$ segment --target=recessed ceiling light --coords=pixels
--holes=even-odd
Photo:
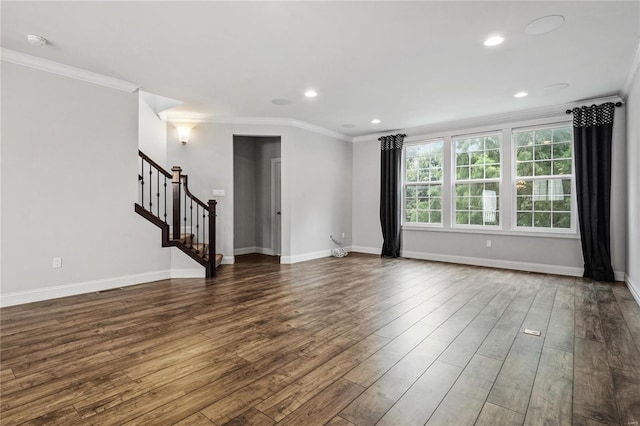
[[[489,47],[496,46],[500,44],[504,41],[503,37],[499,35],[495,35],[491,36],[485,40],[484,45]]]
[[[340,125],[344,128],[349,128],[347,129],[355,128],[356,126],[355,124],[348,123]]]
[[[375,119],[371,120],[371,123],[374,124],[380,124],[381,122],[381,120],[379,119]]]
[[[291,100],[282,98],[277,98],[270,101],[274,104],[280,106],[290,105],[292,102]]]
[[[515,99],[516,98],[522,98],[528,96],[528,93],[523,91],[521,91],[514,94]]]
[[[307,97],[315,97],[317,96],[317,92],[315,90],[311,89],[307,90],[305,93],[306,98]]]
[[[532,35],[538,35],[550,32],[560,27],[564,22],[565,18],[560,15],[550,15],[535,20],[528,24],[525,28],[525,33]]]
[[[27,39],[30,44],[36,46],[43,46],[47,44],[47,40],[43,37],[36,35],[29,34],[31,35],[27,35]]]

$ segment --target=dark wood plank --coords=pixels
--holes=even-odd
[[[573,354],[568,352],[554,349],[550,347],[544,347],[542,354],[525,419],[525,425],[556,424],[560,425],[571,423],[572,415],[572,391],[573,369]]]
[[[216,425],[202,414],[200,413],[196,413],[174,424],[173,426],[214,426]]]
[[[476,355],[471,360],[453,386],[428,421],[426,425],[442,425],[446,424],[465,425],[473,425],[478,417],[501,366],[501,361],[482,356]]]
[[[260,254],[242,264],[221,266],[214,282],[198,279],[166,280],[119,289],[0,309],[0,404],[3,424],[252,424],[284,423],[349,425],[451,423],[512,424],[543,422],[565,422],[568,403],[574,424],[622,424],[637,421],[640,332],[640,308],[622,283],[596,283],[589,280],[405,259],[385,259],[370,255],[351,254],[343,259],[327,258],[291,265],[260,261]],[[522,335],[524,327],[541,330],[541,337]],[[574,376],[569,378],[567,364],[573,350]]]
[[[285,425],[305,425],[312,426],[316,425],[321,426],[328,422],[353,400],[364,391],[364,388],[348,381],[344,379],[339,379],[324,390],[301,406],[283,420],[278,424]]]
[[[630,372],[613,368],[612,370],[616,401],[619,409],[621,424],[626,425],[631,425],[640,424],[640,376]]]
[[[619,417],[614,394],[613,378],[607,362],[606,344],[588,339],[575,338],[573,393],[573,413],[587,420],[597,421],[608,424],[619,424]]]
[[[352,421],[360,426],[375,425],[382,417],[437,358],[446,348],[447,344],[437,340],[426,338],[405,357],[401,360],[340,413],[343,418]]]
[[[235,418],[224,424],[224,426],[271,426],[275,424],[275,421],[271,419],[267,416],[254,408],[251,408],[241,415]]]
[[[520,426],[524,424],[525,415],[507,409],[487,402],[485,403],[475,424],[475,426]]]
[[[463,370],[461,368],[439,361],[435,361],[431,366],[396,403],[389,410],[376,425],[380,426],[415,425],[424,425],[431,416]]]

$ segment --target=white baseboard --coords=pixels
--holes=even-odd
[[[203,267],[199,268],[187,269],[170,269],[170,278],[174,279],[181,278],[206,278],[206,269]]]
[[[331,250],[323,250],[320,251],[291,256],[281,256],[280,261],[281,264],[291,264],[311,260],[331,256]]]
[[[638,305],[640,305],[640,287],[632,280],[630,276],[625,274],[625,282],[635,300]]]
[[[116,277],[68,284],[46,288],[31,290],[0,295],[0,307],[4,307],[59,298],[64,297],[105,290],[161,280],[171,278],[171,270],[162,270],[159,271]]]
[[[273,249],[269,248],[259,247],[244,247],[246,248],[242,248],[234,249],[234,255],[240,255],[251,254],[255,253],[267,255],[273,255]]]
[[[478,266],[484,266],[505,269],[542,273],[581,277],[584,271],[582,267],[572,267],[568,266],[533,263],[493,259],[470,257],[421,252],[409,251],[402,250],[401,256],[407,258],[453,263]],[[372,247],[353,246],[350,251],[362,253],[380,255],[381,249]],[[625,273],[618,271],[614,271],[616,281],[624,281]]]
[[[223,257],[221,263],[222,264],[234,264],[235,262],[235,256],[223,255]]]
[[[381,248],[377,248],[361,246],[352,246],[350,250],[351,251],[360,253],[371,254],[380,255],[381,253]]]

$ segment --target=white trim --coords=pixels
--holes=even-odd
[[[232,117],[216,116],[204,114],[191,114],[168,113],[161,114],[161,118],[169,122],[191,122],[221,124],[246,125],[259,125],[282,126],[295,127],[315,133],[352,143],[353,138],[338,132],[306,122],[290,118],[262,117]]]
[[[396,131],[402,133],[411,134],[404,142],[413,141],[417,137],[436,137],[445,135],[451,132],[474,132],[483,129],[490,131],[492,127],[497,126],[503,127],[508,124],[514,124],[523,121],[558,118],[564,114],[566,109],[570,109],[587,104],[609,102],[618,102],[623,101],[621,97],[616,95],[607,97],[581,100],[573,102],[527,110],[517,111],[487,116],[474,117],[455,121],[443,122],[403,129]],[[353,143],[364,142],[370,142],[376,140],[381,136],[387,135],[393,132],[384,132],[358,136],[353,138]]]
[[[55,74],[87,82],[96,84],[130,93],[132,93],[139,89],[138,84],[97,73],[30,55],[3,47],[1,50],[1,60]]]
[[[281,264],[292,264],[300,262],[322,258],[331,256],[331,249],[325,250],[292,256],[281,256],[280,261]]]
[[[269,248],[259,247],[244,247],[246,248],[242,248],[234,249],[234,256],[241,255],[258,253],[257,254],[271,255],[270,256],[274,255],[273,249]]]
[[[228,264],[234,264],[235,262],[235,256],[223,255],[223,257],[221,263],[221,264],[225,265]]]
[[[381,248],[368,247],[362,246],[351,246],[350,251],[354,252],[367,254],[380,255],[381,253]]]
[[[640,287],[638,287],[628,274],[625,274],[624,279],[625,282],[635,300],[638,305],[640,305]],[[617,271],[616,274],[616,280],[618,280],[617,275]]]
[[[418,231],[420,232],[429,231],[451,233],[497,235],[521,237],[551,238],[566,239],[580,239],[580,237],[576,231],[566,232],[561,232],[559,231],[555,233],[532,229],[505,230],[482,227],[479,224],[477,228],[473,228],[469,226],[465,228],[459,225],[453,228],[447,228],[431,226],[409,225],[405,225],[401,227],[401,231]]]
[[[281,158],[271,158],[270,181],[270,199],[271,229],[271,245],[272,249],[269,249],[272,255],[276,253],[281,256],[282,248],[282,217],[281,213],[282,209],[282,180],[281,176],[282,170],[282,165]],[[278,165],[280,172],[280,178],[276,180],[276,165]],[[278,198],[280,202],[280,206],[276,206]]]
[[[401,257],[407,258],[459,264],[490,267],[504,269],[571,276],[582,277],[584,268],[556,265],[510,261],[493,259],[459,256],[401,250]],[[352,252],[380,255],[381,250],[377,248],[358,246],[351,247]],[[625,276],[624,272],[618,271],[614,271],[616,281],[623,281]]]
[[[626,100],[629,94],[629,91],[635,75],[637,71],[640,66],[640,37],[638,41],[633,59],[625,80],[625,82],[621,90],[621,97]]]
[[[43,288],[0,295],[0,307],[3,307],[53,299],[93,292],[106,290],[150,282],[167,279],[171,278],[172,270],[162,270],[159,271],[94,280]]]
[[[203,266],[202,268],[184,269],[170,269],[170,279],[189,278],[206,278],[206,271]]]

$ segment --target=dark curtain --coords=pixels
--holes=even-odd
[[[577,203],[584,263],[584,277],[599,281],[614,281],[614,275],[611,263],[610,238],[610,204],[611,182],[612,134],[615,105],[611,103],[573,109],[574,150]]]
[[[403,141],[406,135],[400,134],[378,138],[381,143],[381,172],[380,195],[380,218],[383,237],[384,241],[380,256],[400,257],[401,235],[400,229],[401,223],[401,169],[402,149]]]

